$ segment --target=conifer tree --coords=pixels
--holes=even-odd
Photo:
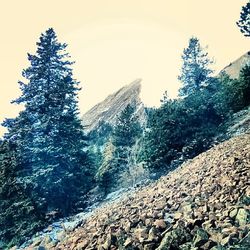
[[[26,194],[19,179],[17,177],[20,170],[19,167],[21,167],[17,164],[17,160],[16,145],[10,142],[4,141],[0,143],[0,229],[0,249],[7,249],[13,245],[22,243],[25,239],[26,236],[30,236],[36,231],[40,229],[45,225],[42,214],[38,212],[37,208],[32,200]]]
[[[147,165],[152,171],[166,174],[166,172],[174,168],[187,159],[193,158],[193,157],[209,148],[215,135],[220,133],[223,128],[218,126],[222,123],[225,116],[221,107],[224,100],[217,97],[217,83],[214,83],[216,86],[204,89],[203,91],[197,91],[186,97],[173,100],[165,99],[160,108],[154,110],[148,121],[148,129],[145,135],[143,148],[141,152],[141,159],[147,162]]]
[[[196,91],[201,89],[208,84],[210,79],[210,75],[214,72],[208,67],[212,64],[212,60],[208,59],[208,53],[204,51],[204,50],[201,46],[199,41],[197,37],[192,37],[189,41],[188,47],[184,49],[182,56],[183,63],[181,73],[178,78],[182,82],[183,86],[180,88],[179,92],[180,96],[185,96],[195,92]]]
[[[138,137],[138,136],[141,131],[140,122],[139,124],[138,118],[135,114],[135,106],[128,104],[124,110],[122,111],[117,120],[117,122],[114,130],[113,137],[114,145],[118,147],[120,146],[127,147],[131,147],[135,142]]]
[[[63,214],[67,214],[74,206],[84,192],[89,189],[90,183],[90,165],[86,148],[86,138],[83,132],[83,127],[79,118],[77,94],[80,89],[79,84],[73,77],[71,65],[72,63],[66,50],[67,45],[63,43],[58,42],[56,32],[51,28],[41,35],[37,48],[36,55],[27,54],[30,62],[30,66],[24,70],[22,76],[27,79],[25,82],[19,81],[22,95],[14,102],[18,104],[24,104],[25,108],[16,119],[7,119],[3,124],[8,128],[8,132],[4,137],[11,141],[15,140],[17,144],[17,148],[22,169],[21,176],[25,185],[32,195],[35,195],[38,202],[46,204],[48,210],[52,210],[59,209]]]
[[[122,173],[128,170],[133,145],[135,144],[140,135],[141,127],[137,117],[135,113],[136,109],[136,106],[128,104],[125,108],[120,114],[117,118],[117,121],[111,138],[105,145],[103,153],[103,160],[101,165],[96,175],[97,179],[102,187],[106,193],[112,190],[113,186],[117,188],[120,184],[120,180]]]
[[[115,155],[118,161],[118,163],[120,170],[126,168],[127,165],[129,160],[132,148],[138,138],[141,131],[140,122],[139,124],[138,118],[135,114],[135,106],[128,104],[118,117],[115,128],[114,129],[113,138],[113,142],[116,148]]]
[[[237,23],[237,24],[244,36],[249,37],[250,37],[250,1],[246,4],[247,5],[242,7],[242,10],[240,14],[240,18],[238,22]]]
[[[99,184],[106,194],[107,193],[108,193],[111,186],[111,183],[114,182],[114,176],[117,169],[117,162],[115,156],[115,151],[116,149],[112,142],[111,138],[110,140],[105,143],[102,158],[103,158],[102,163],[96,175],[96,178]]]

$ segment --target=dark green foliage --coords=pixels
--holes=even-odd
[[[31,198],[27,196],[18,176],[21,167],[17,163],[17,158],[16,147],[13,143],[9,143],[5,141],[0,144],[0,229],[0,241],[7,248],[15,244],[19,244],[23,242],[27,236],[31,236],[34,232],[39,230],[46,225],[42,211],[39,211],[35,203]]]
[[[116,147],[115,154],[119,167],[121,170],[120,171],[126,167],[129,161],[132,146],[133,146],[138,138],[139,138],[142,131],[138,118],[135,114],[135,109],[136,107],[129,104],[121,113],[117,120],[116,126],[115,126],[112,140],[115,147]]]
[[[121,113],[117,120],[113,135],[113,141],[115,146],[120,147],[124,146],[125,147],[131,147],[135,142],[139,135],[141,131],[140,123],[138,122],[138,118],[135,114],[135,106],[129,104]]]
[[[249,105],[250,105],[250,64],[247,65],[246,65],[241,69],[240,73],[238,90],[240,98],[242,99],[241,104],[241,109]]]
[[[98,124],[98,128],[94,130],[91,131],[88,135],[91,141],[91,145],[92,144],[96,146],[102,146],[107,142],[111,135],[113,131],[113,129],[111,125],[110,124],[103,121]]]
[[[182,57],[183,63],[180,76],[177,78],[182,82],[183,86],[180,88],[179,92],[180,96],[185,96],[190,94],[205,87],[209,82],[211,73],[214,72],[209,67],[212,62],[208,57],[208,53],[204,51],[204,50],[200,45],[198,38],[192,37],[189,41],[188,47],[184,49]]]
[[[223,75],[220,79],[220,85],[221,83],[220,90],[217,94],[218,98],[217,103],[223,107],[220,108],[224,109],[224,112],[236,112],[250,105],[250,65],[246,65],[241,69],[239,78],[237,79],[230,79],[228,75]]]
[[[69,214],[81,204],[81,197],[91,188],[92,174],[91,163],[86,149],[87,143],[78,113],[78,105],[77,94],[79,90],[78,83],[74,80],[68,54],[65,52],[66,45],[58,42],[57,37],[53,29],[48,29],[45,33],[41,35],[37,50],[36,55],[27,55],[31,65],[23,71],[23,77],[26,78],[26,82],[19,82],[23,94],[14,102],[18,104],[24,104],[25,108],[16,119],[7,119],[4,124],[8,128],[8,132],[4,137],[10,141],[15,141],[17,147],[18,159],[18,163],[21,167],[19,179],[23,184],[25,190],[36,203],[38,207],[42,207],[45,212],[56,211],[63,215]]]
[[[101,121],[96,129],[90,131],[88,135],[90,144],[89,149],[90,156],[92,160],[94,167],[95,171],[94,171],[97,176],[104,160],[104,152],[106,143],[108,142],[111,137],[113,130],[112,126],[108,123]],[[100,180],[99,176],[98,178],[94,178],[98,181],[100,181]],[[103,184],[99,183],[98,184],[102,186],[102,185]]]
[[[237,24],[240,29],[240,31],[245,35],[243,36],[250,37],[250,2],[249,2],[246,4],[247,5],[242,7],[242,10],[240,14],[240,18],[238,22],[237,23]]]
[[[102,156],[102,161],[96,175],[96,179],[99,185],[105,193],[106,195],[110,190],[110,188],[114,185],[115,181],[115,175],[117,171],[118,173],[118,163],[115,154],[116,149],[111,140],[109,140],[104,146],[104,148]]]
[[[149,121],[149,130],[146,134],[145,139],[145,147],[142,158],[147,162],[149,167],[157,171],[168,170],[187,159],[193,157],[207,149],[211,144],[213,138],[219,131],[218,125],[223,121],[223,115],[216,109],[216,105],[214,97],[214,89],[207,89],[199,90],[183,99],[165,101],[161,107],[154,112]]]
[[[97,170],[98,170],[102,163],[103,159],[103,155],[101,149],[101,147],[103,147],[103,145],[101,146],[97,146],[93,144],[92,143],[89,147],[89,157],[91,160],[93,164],[93,169],[95,174]]]

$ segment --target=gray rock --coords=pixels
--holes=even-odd
[[[116,123],[117,117],[125,107],[129,104],[136,105],[136,115],[138,116],[139,120],[142,125],[146,123],[146,114],[143,103],[140,98],[141,86],[141,79],[137,79],[130,84],[125,86],[114,93],[110,95],[103,101],[96,105],[87,112],[82,116],[83,124],[86,128],[85,131],[89,132],[93,130],[98,128],[101,122],[104,122],[113,125]]]
[[[166,233],[163,238],[161,242],[159,248],[158,246],[157,250],[163,250],[174,249],[183,244],[186,242],[190,241],[191,239],[190,233],[184,228],[183,227],[179,227],[179,228],[174,229],[171,231]]]

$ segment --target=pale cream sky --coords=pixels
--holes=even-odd
[[[118,0],[45,0],[41,1],[27,0],[0,0],[0,7],[1,11],[0,20],[1,35],[0,44],[1,65],[0,100],[0,122],[6,117],[12,117],[18,114],[19,108],[9,102],[20,95],[17,81],[21,79],[21,73],[23,68],[27,67],[27,52],[34,53],[36,48],[35,44],[38,40],[40,34],[50,27],[54,28],[58,35],[59,41],[69,44],[68,50],[75,61],[75,78],[82,83],[83,89],[80,94],[80,109],[82,113],[114,91],[138,78],[143,78],[142,99],[148,105],[158,105],[164,91],[168,89],[171,96],[175,96],[179,85],[177,78],[181,64],[181,54],[189,39],[193,35],[198,37],[203,45],[209,45],[208,54],[216,60],[214,68],[219,70],[245,53],[250,50],[249,38],[243,37],[235,23],[239,17],[242,6],[246,4],[247,0]],[[0,127],[0,136],[3,131]]]

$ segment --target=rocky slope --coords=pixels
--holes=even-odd
[[[110,95],[102,102],[96,105],[87,112],[82,116],[82,120],[87,132],[94,130],[92,129],[97,129],[100,123],[103,122],[109,123],[110,125],[114,125],[117,117],[124,108],[129,104],[136,105],[137,109],[136,113],[138,116],[141,123],[145,123],[145,112],[143,104],[140,99],[141,85],[141,79],[137,79],[128,85],[125,86],[116,92]]]
[[[71,232],[66,231],[61,234],[57,243],[48,238],[42,241],[36,241],[29,249],[104,249],[141,249],[148,250],[155,249],[159,250],[170,249],[250,249],[250,134],[245,134],[231,139],[216,146],[208,151],[185,163],[177,169],[153,184],[125,196],[118,202],[111,203],[98,209]]]
[[[250,133],[250,105],[249,107],[242,110],[234,114],[233,114],[232,118],[230,118],[226,125],[227,128],[226,135],[228,138],[246,133]]]
[[[221,75],[223,72],[227,74],[232,78],[234,79],[239,77],[240,70],[248,63],[250,63],[250,51],[248,52],[233,62],[231,63],[223,69],[220,73]]]

